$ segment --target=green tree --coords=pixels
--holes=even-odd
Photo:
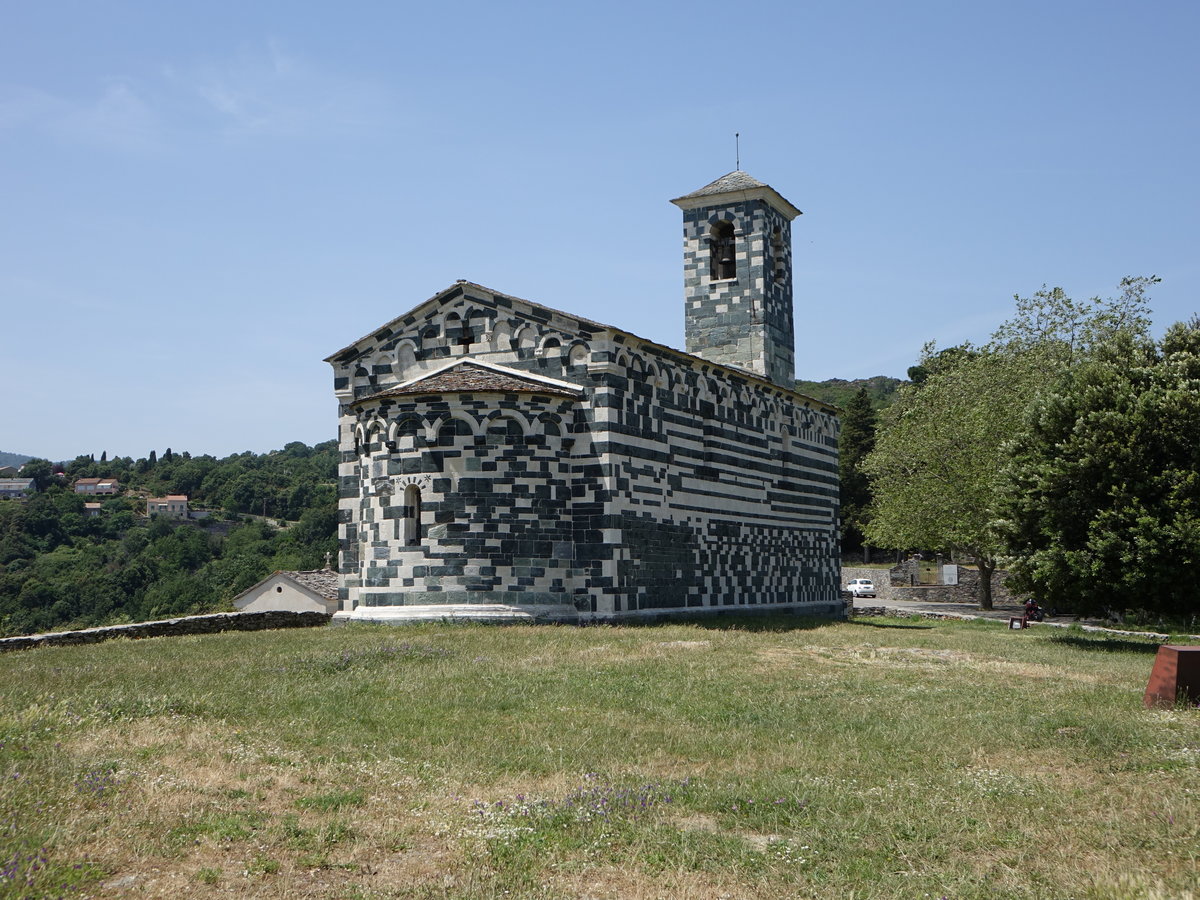
[[[864,532],[871,544],[896,548],[953,548],[974,555],[980,572],[979,604],[982,609],[992,609],[991,578],[1004,543],[995,526],[995,505],[1001,489],[1005,442],[1015,433],[1028,400],[1036,388],[1042,374],[1028,355],[996,353],[961,354],[955,364],[928,376],[923,384],[905,386],[896,402],[884,414],[875,449],[862,465],[872,482],[873,498]]]
[[[843,411],[839,444],[840,504],[843,527],[842,534],[842,550],[856,549],[862,546],[868,509],[871,497],[869,480],[862,467],[865,458],[873,450],[878,417],[868,389],[864,386],[850,400]]]
[[[1145,292],[1158,278],[1124,278],[1119,297],[1075,303],[1060,289],[1043,289],[1030,298],[1016,298],[1017,314],[998,329],[989,345],[978,349],[968,346],[938,352],[932,344],[925,347],[914,383],[903,389],[895,404],[884,413],[875,448],[863,465],[872,483],[873,499],[865,534],[872,543],[898,548],[954,548],[974,555],[980,571],[979,601],[982,609],[992,608],[991,576],[1009,539],[1000,526],[1000,507],[1006,484],[1007,445],[1023,427],[1025,413],[1041,390],[1052,386],[1072,367],[1094,355],[1119,335],[1143,335],[1149,324]]]
[[[1060,606],[1082,613],[1142,609],[1175,616],[1194,615],[1200,607],[1200,391],[1200,319],[1171,327],[1158,347],[1145,338],[1121,335],[1069,374],[1058,389],[1038,399],[1029,415],[1025,432],[1014,442],[1002,509],[1005,519],[1002,526],[1016,560],[1013,567],[1017,584]]]
[[[37,491],[45,491],[53,481],[53,466],[51,462],[45,459],[35,458],[29,460],[23,464],[20,470],[20,477],[33,479]]]

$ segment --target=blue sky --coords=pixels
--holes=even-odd
[[[326,356],[461,278],[621,327],[672,346],[683,346],[680,211],[667,202],[734,169],[734,132],[741,132],[741,166],[805,210],[794,226],[798,377],[903,376],[926,341],[982,340],[1012,311],[1011,295],[1060,284],[1075,298],[1111,294],[1125,274],[1159,274],[1152,300],[1159,329],[1200,310],[1200,179],[1197,175],[1200,3],[1145,2],[533,3],[88,2],[5,3],[0,9],[0,301],[5,329],[0,449],[61,459],[90,452],[144,457],[151,449],[223,454],[333,438],[336,414]]]

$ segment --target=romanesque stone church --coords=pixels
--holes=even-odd
[[[801,212],[773,188],[738,170],[672,202],[684,213],[683,270],[687,353],[638,337],[633,333],[461,280],[330,357],[340,417],[340,619],[382,621],[443,617],[599,621],[688,613],[783,608],[819,615],[839,615],[837,419],[834,408],[794,391],[791,223]]]

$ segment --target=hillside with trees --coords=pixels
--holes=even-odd
[[[873,409],[880,410],[892,404],[899,387],[906,382],[896,378],[879,375],[868,378],[849,380],[835,378],[822,381],[796,380],[795,390],[806,395],[843,408],[847,407],[855,396],[864,391]]]
[[[10,466],[18,468],[33,457],[17,453],[5,451],[0,451],[0,466]]]
[[[319,569],[336,551],[336,442],[330,441],[311,447],[296,441],[267,454],[241,453],[221,459],[167,451],[140,459],[79,456],[60,473],[46,460],[30,460],[22,474],[38,482],[39,492],[25,501],[0,501],[0,634],[17,634],[207,612],[226,608],[233,597],[276,569]],[[144,517],[145,497],[186,493],[193,507],[210,511],[206,519],[184,522]],[[85,501],[100,499],[74,494],[71,484],[80,477],[117,477],[125,492],[103,500],[98,515],[88,516]]]

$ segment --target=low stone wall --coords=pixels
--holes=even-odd
[[[841,585],[843,589],[851,580],[863,578],[870,579],[875,585],[878,599],[885,600],[895,599],[894,588],[890,585],[889,570],[885,568],[857,567],[843,567],[841,571]]]
[[[228,631],[249,631],[284,628],[313,627],[329,624],[331,618],[330,614],[315,612],[265,611],[210,614],[155,621],[7,638],[0,638],[0,652],[30,649],[39,647],[90,644],[118,638],[138,639],[150,637],[207,634]]]
[[[875,583],[878,600],[908,600],[922,602],[978,602],[979,573],[977,569],[960,566],[958,570],[959,585],[913,585],[898,582],[904,577],[906,563],[891,570],[878,568],[846,567],[842,568],[842,586],[856,578],[869,578]],[[993,603],[997,605],[1022,604],[1024,596],[1010,591],[1005,583],[1008,572],[997,569],[992,578]]]

